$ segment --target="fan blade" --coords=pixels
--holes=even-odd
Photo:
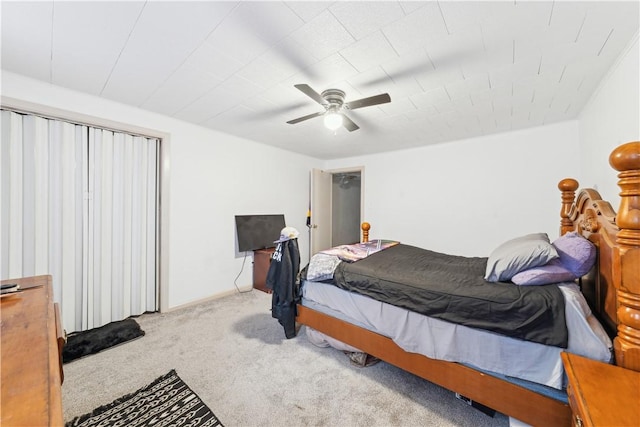
[[[389,103],[391,101],[390,96],[386,93],[374,96],[353,101],[345,103],[343,106],[351,110],[359,108],[381,104],[385,103]]]
[[[295,124],[312,118],[324,115],[325,114],[324,110],[323,112],[319,112],[308,115],[295,119],[286,122],[289,124]]]
[[[324,106],[328,104],[326,100],[319,94],[308,85],[306,84],[296,84],[294,86],[315,101],[320,104]]]
[[[343,126],[350,132],[352,132],[359,129],[359,126],[356,124],[348,117],[344,114],[342,114],[343,118]]]

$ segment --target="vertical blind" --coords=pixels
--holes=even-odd
[[[1,217],[0,277],[4,279],[49,274],[53,277],[54,299],[60,302],[64,328],[69,332],[89,329],[149,311],[157,311],[157,245],[158,225],[157,212],[159,140],[3,110],[0,158],[2,184],[0,189]]]

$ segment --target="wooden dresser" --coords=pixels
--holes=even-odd
[[[572,412],[573,423],[577,427],[622,426],[640,426],[640,372],[630,370],[596,361],[565,352],[562,357],[569,383],[567,391]]]
[[[0,298],[1,348],[1,387],[0,426],[63,426],[61,387],[63,376],[61,358],[61,353],[64,337],[60,322],[59,308],[53,301],[51,276],[38,276],[26,278],[5,280],[1,283],[18,283],[23,291]]]

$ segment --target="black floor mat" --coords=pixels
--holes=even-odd
[[[134,319],[130,318],[120,321],[116,321],[100,327],[85,331],[70,334],[67,338],[67,342],[63,348],[63,363],[67,363],[82,357],[93,354],[144,335],[145,333]]]

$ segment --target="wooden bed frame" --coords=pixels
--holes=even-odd
[[[560,234],[576,231],[585,236],[598,247],[598,260],[592,272],[579,280],[581,288],[593,311],[614,339],[616,365],[640,371],[640,142],[630,142],[615,149],[609,159],[611,166],[618,171],[621,201],[617,216],[609,203],[602,200],[599,193],[592,189],[583,189],[575,198],[578,182],[567,177],[558,184],[562,198]],[[306,325],[420,377],[531,425],[552,426],[567,426],[571,424],[571,410],[567,404],[457,363],[431,359],[419,354],[406,352],[386,337],[298,304],[297,323]],[[369,223],[362,223],[363,241],[368,241]]]

